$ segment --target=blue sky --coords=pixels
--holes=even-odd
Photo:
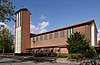
[[[34,33],[40,32],[44,32],[50,30],[52,30],[66,26],[70,26],[69,25],[75,24],[89,20],[90,20],[94,19],[96,23],[97,27],[97,28],[100,32],[100,0],[11,0],[16,7],[15,10],[16,11],[21,8],[22,8],[22,3],[24,7],[30,9],[28,10],[32,13],[31,16],[31,26],[33,31],[30,31]],[[12,28],[13,28],[14,23],[13,21],[9,23],[6,24],[9,26]],[[100,33],[98,37],[99,39],[100,37]]]

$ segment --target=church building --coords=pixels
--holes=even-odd
[[[76,24],[69,26],[68,26],[54,30],[48,31],[43,33],[35,34],[30,33],[30,14],[31,14],[29,10],[27,8],[23,8],[21,9],[16,12],[15,13],[15,41],[14,39],[15,43],[15,53],[33,53],[31,52],[38,53],[45,53],[49,52],[62,53],[68,53],[68,51],[67,47],[68,43],[66,41],[69,39],[67,38],[71,36],[70,35],[76,32],[80,32],[83,33],[90,42],[89,43],[90,46],[96,46],[97,44],[97,30],[96,25],[94,20],[91,20]]]

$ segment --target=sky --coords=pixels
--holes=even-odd
[[[31,16],[30,21],[31,22],[30,27],[31,27],[30,29],[31,31],[29,32],[34,33],[38,33],[45,32],[50,30],[54,30],[58,28],[62,28],[63,27],[68,26],[82,22],[89,21],[87,20],[92,20],[94,19],[99,33],[98,34],[98,39],[100,39],[100,0],[9,0],[12,1],[15,6],[16,6],[15,11],[15,12],[21,8],[26,8],[31,12]],[[12,21],[5,24],[7,25],[14,30],[14,22]]]

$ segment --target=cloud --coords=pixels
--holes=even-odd
[[[97,31],[100,32],[100,30]]]
[[[47,18],[47,17],[43,15],[40,16],[41,23],[37,23],[39,24],[37,26],[32,24],[32,20],[30,23],[30,32],[36,34],[46,32],[48,30],[46,29],[49,25],[49,21],[44,20]]]
[[[30,32],[35,34],[42,33],[47,31],[47,29],[46,29],[49,24],[49,22],[48,21],[44,21],[40,23],[36,26],[32,24],[30,24]]]
[[[31,33],[35,33],[36,26],[32,24],[30,24],[30,31]]]
[[[42,20],[46,19],[47,17],[43,15],[41,15],[40,18]]]
[[[43,22],[38,24],[38,28],[41,29],[42,29],[46,28],[49,24],[49,22],[47,22],[43,21]]]
[[[100,40],[100,30],[98,30],[97,39]]]
[[[3,25],[10,30],[10,31],[13,35],[13,28],[12,28],[6,24],[2,22],[0,22],[0,25]]]

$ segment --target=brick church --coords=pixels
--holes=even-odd
[[[66,42],[68,38],[69,36],[70,38],[70,35],[76,32],[80,32],[85,34],[86,38],[90,40],[90,46],[96,46],[97,44],[97,30],[96,25],[94,20],[91,20],[77,24],[76,24],[62,28],[61,28],[54,30],[48,31],[43,33],[35,34],[30,33],[30,14],[31,14],[29,10],[27,8],[23,8],[21,9],[16,12],[15,13],[15,41],[14,39],[15,43],[14,41],[15,45],[15,53],[27,53],[31,52],[38,53],[42,52],[43,53],[49,52],[62,53],[68,53],[68,50],[66,46],[69,44]]]

